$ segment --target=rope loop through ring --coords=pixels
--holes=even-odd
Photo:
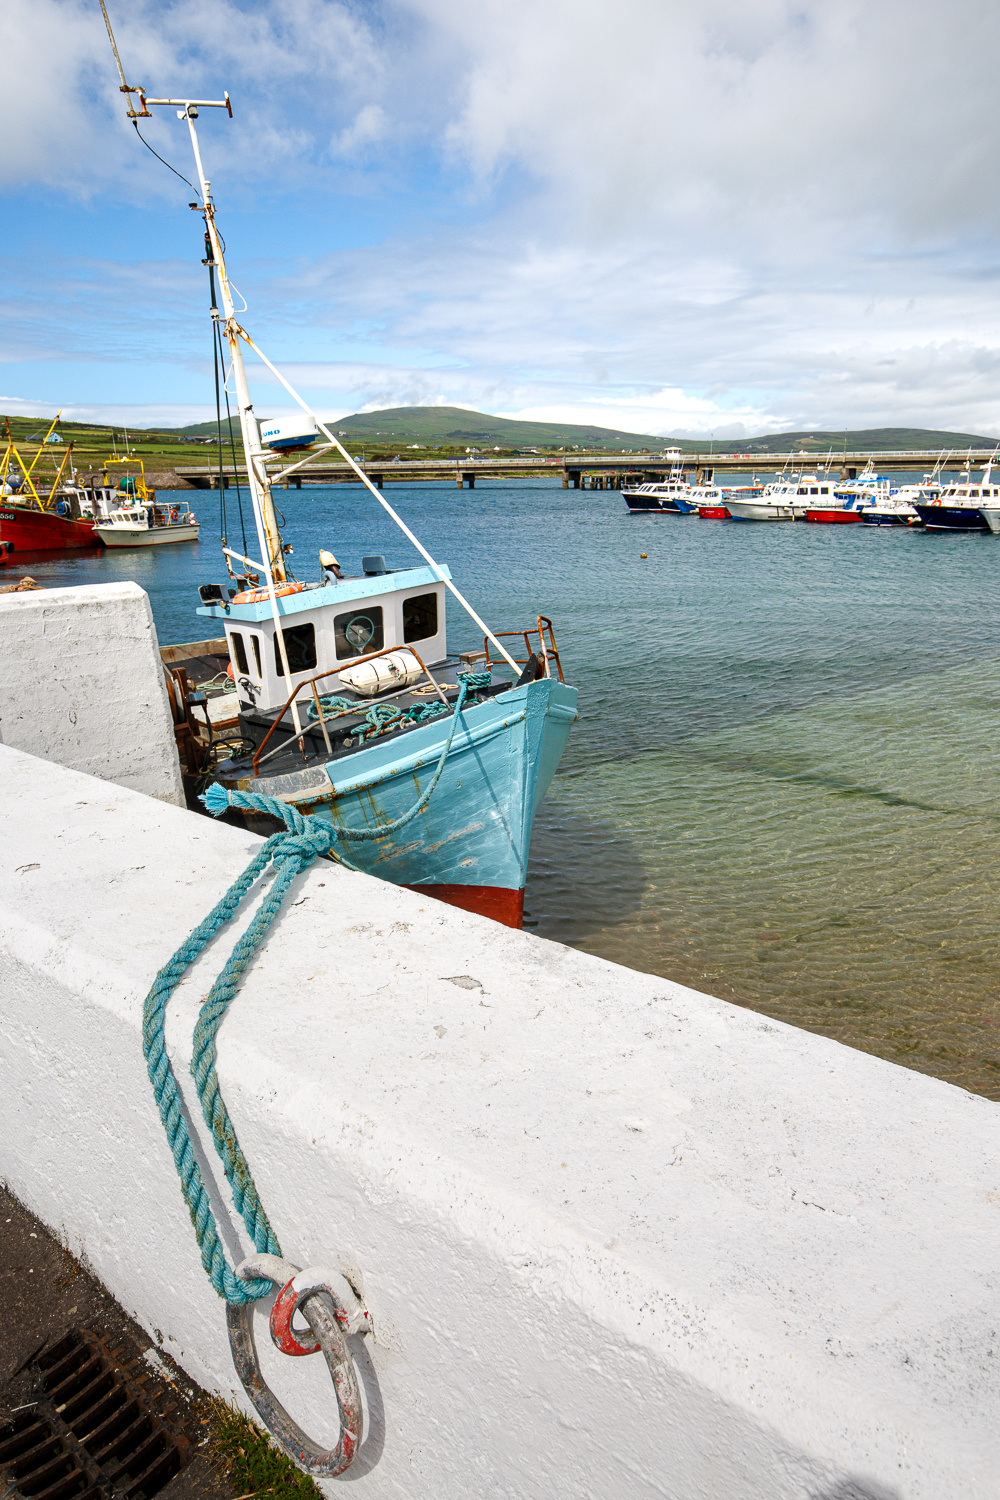
[[[319,1477],[335,1477],[350,1468],[365,1437],[365,1414],[361,1383],[339,1319],[353,1320],[353,1310],[342,1307],[332,1312],[325,1302],[328,1295],[336,1306],[337,1296],[324,1281],[321,1289],[303,1291],[298,1306],[326,1360],[332,1379],[340,1416],[340,1439],[332,1449],[316,1442],[294,1421],[268,1386],[260,1368],[253,1327],[253,1304],[227,1303],[226,1317],[234,1366],[246,1392],[268,1431],[305,1472]],[[268,1280],[284,1287],[300,1275],[299,1267],[279,1256],[265,1253],[249,1257],[236,1268],[236,1276],[248,1281]]]

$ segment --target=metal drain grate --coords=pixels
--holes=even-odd
[[[0,1500],[150,1500],[177,1474],[187,1460],[191,1441],[171,1421],[174,1409],[167,1391],[138,1360],[125,1365],[102,1337],[76,1328],[36,1356],[22,1369],[16,1405],[22,1405],[0,1429]]]

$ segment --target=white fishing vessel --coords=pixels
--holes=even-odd
[[[813,493],[828,493],[817,477],[792,474],[770,483],[756,494],[735,493],[726,502],[734,519],[749,521],[792,521],[804,519],[809,496]]]
[[[94,535],[108,548],[162,545],[198,540],[199,523],[185,504],[172,506],[140,500],[132,504],[111,509],[94,527]]]

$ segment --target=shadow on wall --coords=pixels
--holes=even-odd
[[[588,820],[544,803],[536,816],[531,839],[525,897],[524,929],[536,935],[568,944],[577,944],[592,933],[625,920],[641,909],[645,878],[639,846],[611,825]]]
[[[810,1492],[809,1500],[902,1500],[901,1492],[894,1488],[889,1488],[875,1481],[848,1476],[833,1487]]]

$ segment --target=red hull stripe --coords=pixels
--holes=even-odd
[[[23,551],[57,550],[100,546],[100,541],[94,534],[94,522],[63,518],[52,512],[43,512],[9,504],[0,499],[0,539],[13,543],[16,550]]]
[[[524,890],[478,885],[446,884],[409,885],[407,888],[419,895],[428,895],[439,901],[485,916],[504,925],[520,929],[523,924]]]
[[[861,512],[831,509],[821,509],[815,510],[807,509],[806,518],[808,522],[839,524],[858,522],[862,521]]]

